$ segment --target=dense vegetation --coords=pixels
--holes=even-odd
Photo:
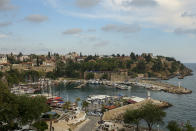
[[[166,115],[166,113],[159,107],[151,103],[144,104],[141,108],[132,110],[127,110],[124,115],[123,118],[124,122],[127,124],[131,124],[136,125],[136,131],[139,131],[140,129],[139,125],[142,120],[146,122],[149,131],[152,131],[153,126],[159,124],[164,124],[163,119]],[[184,125],[180,125],[175,121],[170,121],[167,126],[167,127],[169,130],[170,131],[194,131],[194,129],[190,123],[190,121],[187,121]]]
[[[127,110],[127,111],[124,115],[124,121],[125,123],[134,124],[136,125],[136,130],[139,131],[139,122],[140,124],[141,120],[143,120],[147,123],[149,131],[151,131],[153,126],[153,125],[158,124],[163,124],[163,119],[166,115],[166,113],[157,106],[151,103],[147,103],[147,104],[142,106],[141,108],[134,110]]]
[[[195,131],[194,127],[190,124],[190,121],[187,121],[184,125],[180,125],[175,121],[170,121],[167,126],[167,127],[169,130],[170,131]]]
[[[4,72],[0,72],[0,80],[1,78],[3,82],[10,87],[11,87],[15,84],[19,84],[21,82],[34,82],[38,81],[41,76],[43,76],[43,73],[36,71],[32,70],[24,71],[20,71],[11,69],[10,71]]]
[[[113,55],[113,57],[107,57],[101,58],[97,56],[89,56],[85,57],[84,61],[76,62],[78,61],[72,60],[70,59],[65,62],[64,62],[60,60],[56,63],[56,68],[54,72],[51,72],[47,73],[47,76],[54,79],[58,77],[63,77],[82,78],[85,71],[86,72],[110,72],[127,71],[130,76],[135,77],[139,74],[143,74],[147,77],[156,77],[167,78],[172,76],[181,75],[186,76],[184,75],[189,75],[191,71],[187,68],[181,63],[173,58],[168,57],[158,56],[156,58],[152,58],[150,54],[146,55],[136,55],[132,52],[130,56],[118,55]],[[92,74],[88,74],[90,75],[88,77],[92,78]]]
[[[47,107],[46,101],[47,101],[45,97],[38,96],[33,98],[28,96],[17,96],[13,94],[11,94],[9,90],[6,86],[1,80],[0,82],[0,125],[0,130],[2,131],[13,130],[18,128],[22,126],[23,125],[30,124],[30,126],[33,122],[41,120],[40,119],[41,113],[43,113],[49,110],[48,105]]]

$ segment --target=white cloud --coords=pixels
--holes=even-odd
[[[88,29],[88,32],[96,32],[96,29]]]
[[[144,7],[150,7],[157,6],[158,5],[156,1],[154,0],[126,0],[125,2],[124,0],[122,4],[127,7],[129,6]]]
[[[92,8],[89,12],[85,11],[81,11],[79,12],[76,10],[67,10],[67,8],[65,8],[65,5],[61,6],[61,4],[62,0],[58,0],[58,2],[56,1],[55,5],[57,5],[58,9],[57,9],[60,13],[77,17],[81,17],[95,19],[107,19],[115,21],[120,22],[123,24],[131,24],[136,23],[142,27],[146,28],[147,27],[160,29],[164,31],[170,30],[174,30],[174,29],[183,27],[190,28],[196,28],[196,18],[194,17],[190,17],[196,14],[196,7],[195,9],[196,1],[194,0],[183,1],[181,0],[136,0],[122,0],[100,0],[100,2],[96,5],[100,8]],[[189,17],[182,16],[183,13],[187,11],[188,10],[192,14],[188,13]],[[52,0],[47,0],[50,1],[54,1]],[[127,4],[126,6],[124,5]],[[145,7],[150,7],[148,8]],[[188,14],[183,14],[186,15]]]
[[[105,40],[101,40],[103,41],[100,41],[94,44],[93,46],[96,47],[100,48],[101,47],[107,46],[109,43],[109,42]]]
[[[186,28],[177,28],[177,30],[176,28],[174,32],[177,34],[191,34],[189,35],[193,34],[192,35],[194,34],[195,36],[196,32],[196,28],[192,29],[188,28],[190,29]]]
[[[31,14],[33,15],[26,16],[25,19],[26,20],[30,22],[39,23],[43,22],[48,20],[48,17],[46,16],[41,15],[37,14]]]
[[[99,0],[76,0],[76,5],[81,8],[90,8],[95,6],[101,1]]]
[[[8,26],[12,24],[12,22],[8,21],[4,22],[0,22],[0,27],[3,27]]]
[[[103,27],[102,28],[103,31],[108,32],[112,31],[113,32],[129,33],[134,33],[140,31],[140,27],[137,25],[121,25],[110,24],[106,25]]]
[[[63,34],[68,35],[72,35],[79,34],[84,31],[81,30],[83,29],[77,28],[71,28],[73,29],[69,29],[63,32]]]
[[[3,34],[0,33],[0,38],[7,38],[8,36],[9,35]]]
[[[11,0],[0,0],[0,11],[5,11],[14,9],[15,7],[16,6],[12,5]]]
[[[196,17],[196,13],[193,13],[191,12],[186,11],[182,13],[181,16],[184,17]]]

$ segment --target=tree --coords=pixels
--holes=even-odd
[[[76,106],[78,106],[78,103],[81,99],[79,97],[75,99]]]
[[[186,130],[187,131],[194,131],[195,130],[194,127],[190,124],[190,120],[189,122],[188,120],[184,127]]]
[[[39,57],[37,55],[36,64],[38,67],[40,65],[39,61]]]
[[[145,73],[146,69],[146,65],[144,61],[139,61],[139,62],[135,68],[133,68],[133,71],[137,73]]]
[[[21,79],[21,75],[19,71],[17,70],[11,70],[6,72],[6,76],[9,87],[13,86],[13,84],[18,84],[19,83]]]
[[[112,54],[112,57],[116,57],[116,55],[114,54]]]
[[[4,73],[0,71],[0,80],[4,75]]]
[[[162,71],[163,69],[163,65],[161,61],[161,60],[158,59],[154,64],[152,67],[152,70],[156,72]]]
[[[36,131],[44,131],[49,128],[48,127],[48,126],[46,122],[44,121],[38,121],[34,123],[33,126],[34,127],[38,130]]]
[[[180,125],[175,121],[170,121],[167,126],[167,127],[169,130],[170,131],[181,131]]]
[[[170,71],[171,73],[176,72],[179,67],[177,66],[179,66],[177,62],[172,62],[172,65]]]
[[[140,109],[135,109],[137,110],[127,110],[123,117],[124,119],[124,121],[125,123],[134,124],[136,125],[136,130],[139,131],[139,124],[142,118],[142,113]]]
[[[88,74],[87,72],[86,78],[87,80],[92,79],[94,79],[94,73],[90,72]]]
[[[80,57],[83,57],[82,52],[80,52]]]
[[[157,106],[153,104],[150,102],[142,106],[141,111],[142,109],[142,115],[144,122],[145,120],[148,126],[149,130],[150,131],[152,130],[152,126],[155,124],[161,124],[165,123],[163,121],[163,119],[166,115],[166,113]]]
[[[104,79],[108,80],[109,78],[108,74],[106,73],[104,73],[101,77],[101,79]]]
[[[27,79],[33,82],[35,82],[39,80],[40,76],[41,76],[39,72],[34,70],[31,70],[27,71],[22,72],[24,73],[24,77],[27,78],[29,78]],[[24,79],[24,78],[23,77],[23,79]]]
[[[47,103],[47,101],[45,97],[39,96],[34,97],[34,98],[23,95],[24,96],[18,96],[17,99],[17,104],[19,105],[18,108],[18,118],[17,118],[19,123],[22,125],[26,124],[30,124],[34,121],[38,120],[40,118],[41,114],[47,112],[49,109],[46,103]]]
[[[149,54],[145,56],[145,60],[148,62],[150,62],[152,59],[151,55]]]
[[[18,113],[18,106],[16,101],[16,97],[15,95],[10,93],[7,87],[4,83],[0,81],[0,115],[1,113],[0,118],[0,130],[5,131],[13,129],[13,128],[17,126],[14,125],[16,125],[14,121],[17,117]]]
[[[71,106],[71,102],[69,101],[65,102],[65,104],[63,106],[64,111],[65,109],[68,110],[69,110]]]
[[[19,57],[23,56],[22,52],[19,52],[18,57]]]
[[[135,53],[131,52],[130,56],[132,60],[136,60],[136,58]]]
[[[54,72],[47,72],[46,75],[47,78],[50,78],[54,80],[56,79],[56,76]]]
[[[52,53],[48,52],[48,58],[51,58],[51,54]]]
[[[82,108],[85,109],[85,113],[87,110],[87,108],[89,104],[87,101],[83,101],[82,104]]]
[[[3,84],[0,80],[0,120],[0,130],[13,130],[17,128],[19,124],[21,126],[26,124],[30,124],[34,121],[37,121],[40,117],[41,114],[49,110],[47,103],[46,105],[47,99],[44,97],[39,96],[35,97],[21,96],[17,96],[11,93],[10,92],[6,86],[7,85]],[[3,124],[1,124],[1,123],[5,123]],[[6,125],[6,129],[5,127]]]

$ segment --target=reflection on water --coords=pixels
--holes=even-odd
[[[166,123],[171,120],[175,120],[181,122],[185,122],[190,119],[192,125],[196,127],[196,64],[186,64],[186,66],[187,66],[193,70],[194,75],[192,76],[185,77],[185,78],[180,80],[176,78],[175,78],[165,81],[172,84],[178,85],[178,82],[181,82],[181,85],[186,88],[190,89],[194,92],[192,94],[184,95],[171,94],[163,92],[155,91],[151,91],[151,96],[152,98],[161,100],[166,101],[172,104],[173,106],[165,110],[167,112],[167,116],[165,119],[165,123]],[[119,95],[133,96],[146,97],[147,95],[147,90],[143,88],[133,87],[132,89],[128,90],[120,90],[112,88],[93,86],[89,86],[85,88],[81,89],[66,89],[65,87],[61,86],[62,87],[58,87],[54,88],[55,91],[57,95],[59,95],[65,99],[69,98],[70,101],[75,101],[75,98],[80,97],[81,99],[85,99],[88,95],[102,94],[109,95]]]

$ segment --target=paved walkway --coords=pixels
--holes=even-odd
[[[97,123],[100,119],[100,117],[89,116],[86,118],[90,119],[86,121],[84,125],[83,125],[78,129],[74,130],[77,131],[95,131],[95,127]]]

